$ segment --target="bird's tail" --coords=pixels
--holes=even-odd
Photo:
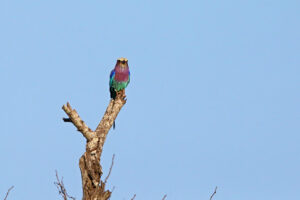
[[[110,97],[115,100],[117,94],[114,88],[112,87],[110,87]],[[115,129],[115,120],[113,123],[113,129]]]
[[[114,88],[112,87],[110,87],[110,97],[113,99],[117,98],[116,97],[116,92]]]

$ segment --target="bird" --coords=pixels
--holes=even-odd
[[[115,100],[117,93],[118,92],[125,89],[128,85],[130,81],[130,72],[128,64],[128,59],[122,57],[117,59],[117,62],[114,69],[111,71],[110,76],[109,83],[110,97]],[[113,123],[113,129],[115,129],[115,120]]]
[[[126,88],[128,85],[130,81],[130,72],[128,64],[128,59],[122,57],[117,59],[117,62],[114,69],[111,71],[110,76],[109,83],[110,93],[110,97],[115,100],[117,92],[122,90]]]

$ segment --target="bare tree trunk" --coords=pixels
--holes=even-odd
[[[107,135],[115,120],[119,112],[126,102],[125,96],[125,90],[121,90],[123,91],[117,92],[116,98],[111,100],[101,121],[95,131],[92,131],[79,116],[76,110],[71,107],[69,103],[63,106],[62,108],[69,117],[69,118],[63,120],[66,122],[72,122],[78,130],[86,139],[86,151],[81,157],[79,161],[79,165],[81,172],[82,182],[83,196],[82,200],[108,200],[111,195],[111,191],[105,189],[106,180],[104,183],[101,179],[102,174],[102,168],[100,164],[100,160],[103,148],[104,143]]]

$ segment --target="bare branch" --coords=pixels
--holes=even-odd
[[[85,138],[89,141],[91,140],[94,134],[93,133],[93,132],[85,123],[80,117],[75,109],[72,109],[68,101],[67,104],[62,106],[62,108],[69,117],[70,118],[63,118],[64,122],[72,122],[77,129],[82,133]]]
[[[106,184],[109,177],[111,173],[114,163],[115,154],[113,154],[112,161],[109,171],[108,175],[107,176],[105,179],[104,184]]]
[[[4,199],[5,200],[7,200],[7,198],[9,194],[9,193],[14,187],[15,186],[11,186],[8,190]]]
[[[217,186],[216,185],[215,189],[210,198],[210,200],[212,200],[214,196],[215,195],[217,190]]]
[[[164,200],[165,200],[167,196],[168,195],[163,195],[165,196],[161,199]]]
[[[111,99],[106,111],[102,119],[97,127],[95,131],[96,134],[99,139],[99,143],[100,157],[102,152],[102,151],[105,140],[108,133],[108,132],[112,126],[120,111],[125,104],[126,102],[125,98],[126,98],[125,94],[125,90],[120,90],[122,91],[117,92],[117,96],[115,100],[113,99]]]
[[[60,195],[62,196],[64,200],[67,200],[69,198],[75,200],[77,200],[73,197],[68,195],[68,194],[65,188],[63,181],[63,176],[60,181],[57,170],[56,172],[56,176],[57,182],[54,182],[54,183],[56,186],[58,190]]]
[[[134,196],[130,199],[133,200],[134,200],[136,196],[136,194],[134,194]]]

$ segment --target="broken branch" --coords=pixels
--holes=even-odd
[[[93,132],[85,123],[80,117],[75,109],[72,109],[68,101],[67,104],[62,106],[62,108],[69,117],[70,118],[64,118],[62,119],[66,122],[72,122],[77,129],[82,133],[85,138],[89,141],[93,138]]]

